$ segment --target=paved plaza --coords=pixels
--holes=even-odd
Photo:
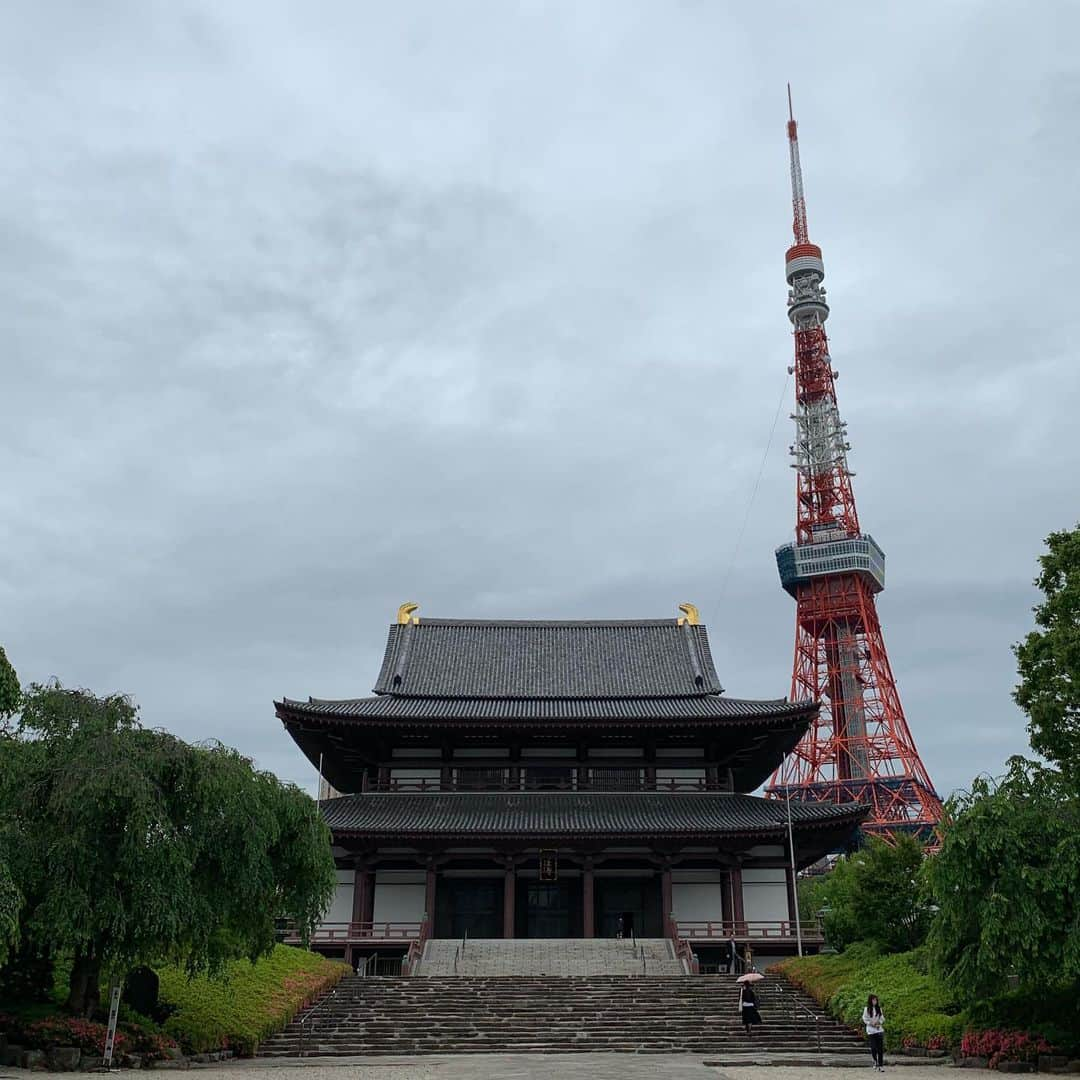
[[[400,1058],[282,1059],[272,1060],[252,1059],[207,1066],[196,1066],[186,1071],[200,1073],[200,1080],[577,1080],[693,1080],[852,1080],[870,1065],[857,1059],[844,1066],[788,1066],[736,1065],[727,1060],[722,1067],[710,1067],[700,1055],[598,1054],[536,1055],[482,1054]],[[906,1065],[894,1067],[901,1080],[942,1080],[942,1066]],[[964,1080],[978,1080],[988,1072],[964,1070]],[[13,1079],[28,1075],[20,1070],[5,1070],[0,1077]],[[72,1074],[33,1073],[38,1078],[63,1075],[69,1080]]]

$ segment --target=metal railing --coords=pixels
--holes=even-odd
[[[337,992],[334,988],[318,1002],[307,1011],[300,1021],[300,1036],[298,1052],[298,1056],[302,1057],[306,1055],[309,1040],[317,1029],[318,1015],[319,1011],[334,1000]]]
[[[403,955],[382,956],[377,953],[372,953],[359,963],[356,970],[357,976],[370,978],[379,977],[392,977],[401,975],[404,959]]]
[[[822,1049],[820,1022],[820,1016],[798,1001],[794,991],[786,988],[778,983],[770,983],[767,988],[770,996],[783,1008],[789,998],[792,1011],[792,1018],[796,1020],[800,1012],[809,1018],[813,1020],[816,1050],[820,1053]],[[766,983],[757,984],[764,989]]]

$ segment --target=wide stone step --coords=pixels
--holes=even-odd
[[[731,980],[712,977],[599,975],[548,977],[497,977],[347,978],[306,1017],[306,1023],[295,1022],[265,1042],[258,1053],[270,1057],[512,1052],[559,1053],[585,1052],[700,1053],[799,1051],[831,1054],[865,1054],[862,1038],[821,1013],[819,1006],[777,979],[758,993],[764,1023],[748,1040],[736,1008],[739,989]],[[806,1010],[820,1017],[817,1026]],[[777,995],[776,986],[783,985],[786,993]],[[793,1012],[793,1001],[803,1008]]]
[[[305,1057],[386,1056],[461,1053],[510,1053],[519,1054],[538,1053],[545,1054],[568,1053],[685,1053],[702,1054],[731,1053],[735,1048],[729,1043],[722,1042],[688,1045],[684,1043],[635,1043],[599,1045],[528,1043],[485,1046],[468,1043],[448,1043],[436,1047],[410,1044],[406,1039],[389,1046],[372,1046],[364,1043],[353,1047],[334,1047],[305,1051]],[[795,1046],[777,1045],[756,1039],[745,1047],[746,1052],[795,1052],[818,1053],[812,1044],[802,1043]],[[821,1053],[836,1056],[864,1057],[866,1053],[865,1048],[833,1048],[823,1047]],[[272,1057],[295,1057],[295,1054],[281,1054],[270,1052],[259,1056]]]

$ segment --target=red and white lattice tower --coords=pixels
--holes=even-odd
[[[901,706],[876,610],[875,595],[884,587],[884,554],[872,538],[860,530],[847,455],[850,446],[837,404],[833,370],[824,325],[828,315],[821,248],[809,241],[796,124],[791,112],[789,87],[789,136],[794,213],[794,243],[787,252],[788,314],[794,328],[795,350],[795,442],[791,448],[797,479],[796,540],[779,548],[776,554],[782,585],[797,601],[792,699],[821,701],[819,717],[769,781],[768,795],[837,803],[859,801],[873,807],[864,829],[886,837],[908,831],[931,843],[943,808],[917,751]]]

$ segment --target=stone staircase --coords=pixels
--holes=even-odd
[[[264,1042],[257,1053],[264,1057],[506,1052],[519,1053],[617,1052],[668,1053],[796,1052],[815,1055],[866,1054],[862,1038],[822,1013],[818,1005],[773,975],[757,987],[763,1023],[748,1040],[739,1021],[737,986],[726,976],[637,975],[547,976],[457,976],[346,978],[306,1016]],[[810,1015],[793,1007],[793,998],[821,1018],[817,1031]]]
[[[537,976],[660,975],[678,976],[685,974],[681,961],[676,959],[670,939],[533,939],[489,940],[432,939],[427,942],[415,975],[425,977],[462,976]]]

